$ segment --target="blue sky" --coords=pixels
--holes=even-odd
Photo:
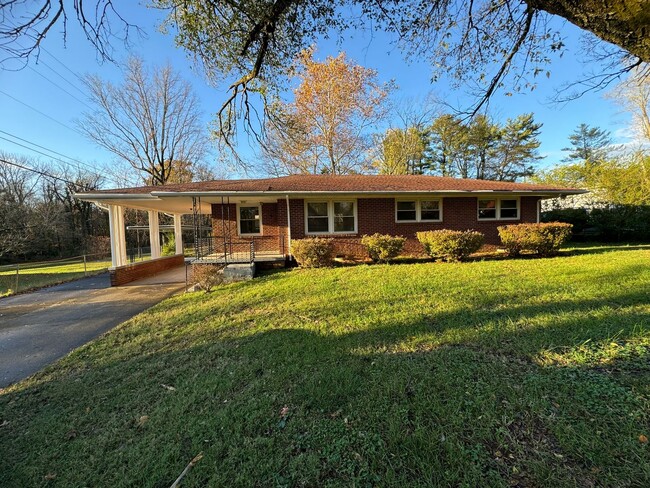
[[[51,32],[44,45],[47,52],[42,52],[39,63],[33,58],[25,68],[15,71],[6,68],[17,67],[19,63],[6,64],[0,76],[0,150],[32,156],[43,157],[31,151],[1,139],[6,138],[24,144],[19,140],[9,137],[8,133],[94,166],[112,163],[113,156],[87,140],[75,130],[75,121],[89,109],[83,87],[75,76],[93,72],[113,81],[120,81],[120,70],[111,63],[100,63],[92,47],[75,28],[71,18],[69,35],[65,47],[59,32]],[[591,93],[576,101],[563,105],[548,103],[555,89],[572,80],[583,70],[578,53],[580,31],[571,25],[558,22],[567,38],[568,52],[550,66],[551,79],[540,80],[538,90],[509,97],[499,94],[490,102],[490,110],[499,120],[526,112],[533,112],[537,121],[543,123],[541,153],[547,156],[542,165],[553,165],[563,157],[561,149],[567,145],[567,136],[582,122],[610,130],[618,143],[625,143],[629,116],[623,113],[610,101],[603,98],[602,93]],[[342,49],[357,63],[377,70],[381,81],[394,80],[399,88],[394,95],[395,99],[423,101],[430,93],[455,105],[465,106],[471,101],[462,91],[452,89],[446,81],[430,84],[431,70],[425,62],[406,62],[401,52],[392,46],[385,35],[359,32],[339,45],[329,40],[318,43],[316,57],[321,59]],[[225,90],[210,87],[183,50],[175,47],[173,36],[160,33],[156,28],[162,19],[160,12],[132,4],[125,13],[126,17],[133,20],[148,33],[144,40],[134,36],[129,50],[116,42],[115,58],[124,60],[130,53],[141,55],[151,66],[170,62],[192,84],[204,107],[204,121],[207,128],[225,96]],[[240,137],[241,153],[253,156],[245,137]]]

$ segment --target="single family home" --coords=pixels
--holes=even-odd
[[[181,214],[192,214],[195,225],[194,247],[196,259],[225,261],[283,259],[290,254],[290,241],[307,237],[326,237],[332,239],[337,253],[347,255],[363,255],[364,250],[360,243],[362,235],[378,233],[407,237],[404,253],[420,254],[422,249],[415,236],[418,231],[441,229],[476,230],[483,233],[487,244],[499,244],[497,227],[505,224],[540,222],[540,200],[581,193],[583,190],[544,185],[421,175],[311,175],[303,174],[273,178],[224,180],[105,190],[77,194],[77,198],[96,203],[109,211],[113,260],[114,269],[126,265],[124,207],[149,211],[149,224],[152,246],[152,258],[159,258],[159,237],[158,212],[173,215],[177,256],[183,253],[181,234]],[[205,214],[211,215],[210,233],[200,228]]]

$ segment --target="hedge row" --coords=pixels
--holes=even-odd
[[[608,207],[589,210],[583,209],[561,209],[543,212],[541,216],[543,222],[563,222],[572,224],[574,239],[586,241],[612,242],[625,241],[645,241],[650,240],[650,206],[614,205]]]
[[[523,251],[533,252],[543,256],[554,254],[571,235],[572,224],[554,222],[552,223],[507,225],[498,227],[499,235],[503,245],[510,255],[517,256]],[[459,231],[443,229],[433,231],[419,232],[415,235],[427,254],[433,258],[448,261],[462,261],[480,249],[484,242],[484,235],[476,230]],[[333,263],[334,253],[332,240],[323,238],[306,238],[292,241],[291,252],[301,267],[318,267],[329,266]],[[370,236],[363,236],[361,242],[374,262],[389,262],[400,254],[406,241],[402,236],[374,234]]]

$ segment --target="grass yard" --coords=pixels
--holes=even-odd
[[[16,270],[7,266],[0,267],[0,297],[10,295],[20,291],[24,291],[43,287],[65,282],[84,277],[84,264],[83,260],[73,260],[64,262],[60,264],[39,263],[32,265],[28,263],[20,266],[18,278],[18,290],[16,290]],[[105,271],[111,264],[111,259],[98,261],[88,261],[86,265],[86,270],[88,275],[95,274]]]
[[[168,487],[198,452],[204,456],[183,480],[182,487],[229,486],[522,486],[576,487],[605,486],[650,486],[650,282],[650,246],[580,248],[557,258],[483,261],[460,264],[429,263],[363,266],[277,272],[253,281],[222,286],[211,293],[188,294],[170,298],[34,376],[0,393],[0,486],[55,486]]]

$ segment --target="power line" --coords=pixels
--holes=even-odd
[[[85,96],[86,94],[79,86],[73,83],[62,75],[56,70],[47,63],[41,59],[36,61],[37,66],[41,64],[57,75],[60,78],[74,88],[81,94]],[[86,83],[82,80],[80,80],[82,84]],[[61,62],[58,63],[62,64]]]
[[[47,157],[61,162],[65,164],[70,164],[70,163],[66,161],[48,154],[29,147],[1,136],[0,135],[0,139],[4,140],[11,143],[29,150]]]
[[[37,47],[38,51],[42,51],[46,53],[65,69],[78,79],[81,83],[85,84],[84,78],[71,69],[64,63],[58,59],[58,58],[39,43]],[[17,28],[16,24],[5,19],[5,20],[12,28]],[[36,41],[36,37],[26,32],[24,35]],[[16,41],[12,41],[20,48],[24,50],[27,49]],[[59,74],[52,68],[48,66],[51,70],[58,74],[59,76],[67,81],[63,76]],[[37,60],[37,65],[40,61],[40,57],[37,52],[36,58]],[[2,48],[8,52],[10,52],[7,48]],[[47,65],[44,61],[43,64]],[[75,85],[71,85],[74,86],[78,89]]]
[[[85,81],[83,77],[71,69],[64,63],[61,61],[54,55],[44,47],[40,46],[38,47],[51,57],[59,64],[65,69],[77,78],[81,83],[85,84]]]
[[[71,181],[39,170],[10,161],[0,158],[0,162],[17,167],[21,169],[29,171],[40,175],[41,176],[61,181],[66,183],[83,189],[83,187],[77,183]]]
[[[64,123],[59,121],[28,104],[10,95],[2,90],[0,90],[0,93],[27,107],[45,117],[64,127],[85,137],[85,134],[71,127]]]
[[[27,66],[29,69],[65,93],[90,109],[94,110],[92,107],[82,100],[55,82],[38,71],[31,66]]]
[[[90,165],[79,160],[58,152],[56,151],[40,145],[28,140],[2,130],[0,130],[0,133],[2,133],[31,145],[39,148],[49,152],[68,159],[92,170],[93,171],[97,172],[97,169]],[[66,164],[71,164],[70,162]]]

